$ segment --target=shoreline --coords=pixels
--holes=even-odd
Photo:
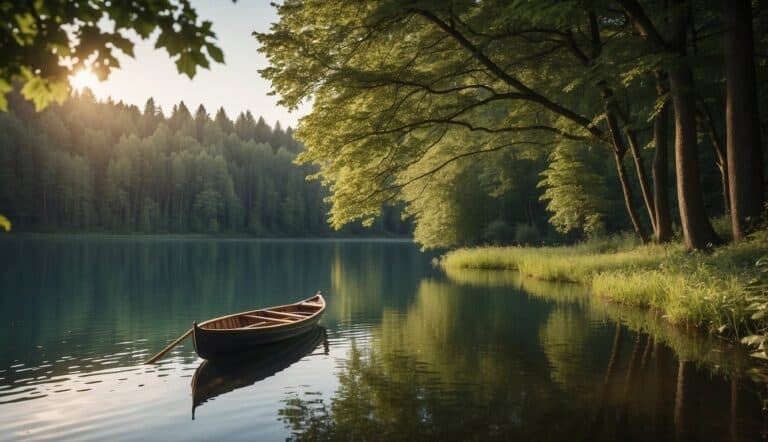
[[[755,238],[741,243],[721,247],[710,253],[688,252],[678,244],[653,245],[595,242],[556,247],[483,247],[458,249],[443,254],[437,263],[444,271],[467,269],[498,271],[518,271],[522,277],[553,282],[575,283],[584,285],[592,295],[623,305],[654,310],[672,324],[703,329],[714,335],[735,342],[748,335],[759,333],[764,325],[752,318],[754,311],[750,309],[756,295],[747,291],[748,283],[760,277],[760,269],[755,266],[757,259],[768,254],[768,243],[763,239]]]
[[[281,236],[269,237],[258,237],[243,235],[216,235],[193,233],[150,233],[76,232],[69,233],[61,232],[11,232],[0,236],[0,240],[5,239],[45,239],[49,238],[58,239],[78,237],[90,239],[107,239],[112,240],[135,239],[158,240],[202,240],[225,241],[262,242],[391,242],[414,243],[412,237],[388,236],[373,236],[367,237],[359,236],[327,236],[305,237],[285,237]]]

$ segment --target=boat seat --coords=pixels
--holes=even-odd
[[[292,323],[295,321],[286,320],[277,318],[273,318],[264,316],[256,315],[252,315],[248,314],[250,315],[243,315],[241,316],[260,321],[264,321],[276,323]]]
[[[294,321],[286,321],[285,319],[275,318],[271,318],[267,316],[251,315],[243,315],[244,318],[254,319],[258,321],[265,322],[270,322],[278,324],[283,324],[288,323]],[[249,327],[254,324],[248,324]]]
[[[323,306],[323,304],[311,302],[303,302],[299,304],[303,306],[315,307],[313,308],[318,308]]]
[[[292,313],[273,310],[267,309],[264,310],[264,312],[272,314],[282,315],[288,317],[299,319],[304,319],[307,317],[302,315]]]

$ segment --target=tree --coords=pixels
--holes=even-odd
[[[701,249],[720,242],[706,214],[701,194],[698,158],[698,148],[696,124],[696,117],[693,73],[685,58],[688,52],[687,43],[687,30],[690,25],[688,11],[683,1],[678,0],[671,3],[670,10],[670,23],[671,45],[678,57],[674,66],[669,69],[670,88],[675,112],[675,158],[678,196],[681,224],[686,244],[691,249]]]
[[[686,245],[692,249],[701,249],[720,242],[705,212],[700,185],[700,176],[698,163],[695,86],[693,72],[686,58],[689,52],[687,34],[688,30],[691,25],[690,9],[684,0],[676,0],[669,4],[669,41],[665,40],[639,3],[633,0],[617,0],[644,39],[648,40],[655,48],[670,56],[671,60],[668,72],[671,96],[674,109],[675,133],[675,156],[678,204],[680,213],[680,220]]]
[[[239,113],[234,125],[235,131],[240,138],[244,140],[254,139],[256,130],[256,122],[251,112],[249,111]]]
[[[151,96],[146,102],[144,108],[140,122],[139,121],[140,130],[143,136],[149,136],[156,130],[157,126],[163,119],[160,115],[160,110]]]
[[[303,146],[299,142],[295,140],[294,136],[294,132],[295,132],[293,128],[289,126],[286,130],[284,139],[286,144],[285,146],[287,150],[294,154],[298,154],[302,149],[303,151]]]
[[[132,227],[130,223],[130,202],[129,198],[130,180],[130,165],[127,159],[122,158],[110,161],[106,175],[106,190],[105,192],[110,212],[107,226],[113,228],[128,228]]]
[[[655,154],[652,167],[654,208],[656,216],[655,223],[657,241],[661,243],[670,241],[672,236],[672,224],[668,190],[668,173],[669,153],[668,138],[669,104],[667,99],[668,89],[668,83],[666,72],[657,69],[654,73],[656,84],[656,96],[660,104],[657,115],[653,118],[653,138],[655,149]]]
[[[607,197],[606,183],[604,177],[590,170],[590,166],[596,162],[589,156],[595,154],[586,150],[581,146],[570,143],[561,143],[551,155],[549,168],[542,174],[543,178],[539,185],[546,189],[541,198],[547,202],[547,210],[553,214],[549,221],[560,231],[566,233],[576,229],[583,232],[585,236],[590,237],[605,232],[605,220],[609,213],[611,205]]]
[[[426,2],[415,4],[391,0],[360,8],[356,2],[337,2],[332,6],[316,1],[287,1],[277,8],[282,19],[269,34],[255,34],[272,64],[260,72],[271,81],[283,104],[291,108],[310,96],[316,102],[311,114],[304,118],[297,136],[307,147],[298,160],[320,164],[320,177],[332,190],[331,222],[337,228],[356,219],[371,220],[384,202],[404,197],[403,187],[414,186],[456,160],[499,150],[549,146],[564,138],[612,148],[628,213],[640,238],[647,238],[633,206],[630,178],[622,162],[626,147],[612,115],[603,108],[609,96],[600,97],[594,83],[611,73],[610,64],[598,62],[602,51],[597,15],[589,13],[581,2],[545,2],[520,15],[520,5],[504,2],[462,3],[449,6]],[[442,161],[427,169],[423,160],[432,152],[442,152]],[[621,23],[621,16],[606,8],[601,23]],[[610,132],[596,122],[607,120]],[[646,197],[649,213],[655,210]]]
[[[743,239],[762,217],[764,198],[763,161],[758,104],[758,93],[756,85],[754,59],[754,40],[752,30],[752,19],[751,2],[747,0],[723,1],[727,29],[726,36],[727,100],[726,104],[727,146],[727,160],[730,200],[730,208],[733,236],[735,240]]]
[[[242,139],[235,133],[226,133],[219,125],[232,125],[222,108],[217,113],[219,122],[210,122],[204,108],[198,108],[194,120],[183,103],[176,105],[172,118],[165,118],[157,109],[154,100],[148,99],[143,112],[136,107],[110,101],[99,101],[86,91],[54,105],[35,113],[17,91],[10,95],[12,105],[7,113],[0,113],[0,208],[13,220],[17,230],[87,230],[162,232],[216,232],[302,236],[331,234],[323,222],[328,208],[323,200],[328,194],[317,181],[307,181],[306,176],[316,172],[314,167],[294,165],[295,154],[283,148],[274,153],[271,145]],[[283,142],[292,147],[296,141],[287,137]],[[202,142],[194,130],[202,126]],[[178,131],[168,127],[172,120]]]
[[[273,150],[277,151],[281,147],[288,147],[286,144],[286,135],[281,126],[280,122],[277,120],[273,129],[271,136],[268,143],[272,146]]]
[[[254,136],[254,140],[258,143],[266,143],[271,139],[272,130],[268,124],[267,124],[262,116],[260,116],[256,124]]]
[[[199,141],[203,141],[203,133],[205,126],[210,120],[210,118],[203,104],[200,104],[197,109],[194,118],[196,137]]]
[[[234,130],[234,126],[232,122],[226,113],[223,107],[220,107],[217,112],[215,116],[214,121],[216,124],[224,133],[229,134]]]
[[[175,63],[179,72],[193,78],[198,67],[209,68],[210,61],[224,63],[223,51],[215,44],[215,34],[210,21],[199,21],[197,13],[188,0],[136,0],[128,2],[97,2],[82,0],[63,2],[55,0],[42,0],[31,2],[7,2],[0,10],[3,25],[0,29],[0,39],[4,43],[0,57],[0,109],[6,110],[8,103],[4,95],[11,90],[14,80],[22,84],[21,91],[25,98],[34,101],[38,111],[52,102],[63,102],[70,90],[68,76],[80,69],[88,67],[102,80],[107,78],[111,70],[119,67],[117,52],[133,57],[134,42],[124,36],[124,31],[133,31],[143,40],[157,32],[156,47],[165,49]]]
[[[470,169],[467,157],[486,164],[490,152],[538,150],[546,156],[559,142],[576,141],[583,145],[610,149],[626,212],[634,230],[643,241],[649,224],[659,242],[671,239],[673,217],[668,196],[669,118],[673,118],[677,200],[684,241],[689,249],[701,249],[720,242],[709,219],[705,202],[710,167],[701,171],[699,147],[710,141],[730,208],[740,204],[733,228],[745,230],[745,219],[758,219],[763,197],[763,163],[760,149],[758,101],[768,102],[756,85],[754,62],[768,63],[760,51],[755,54],[750,2],[724,3],[732,24],[723,23],[721,11],[710,2],[636,0],[513,2],[445,2],[388,0],[362,5],[353,1],[290,0],[277,7],[280,20],[269,33],[255,33],[271,63],[262,72],[286,106],[292,109],[304,100],[313,99],[313,111],[304,119],[296,137],[306,145],[298,161],[319,165],[318,177],[331,191],[331,222],[335,228],[358,219],[370,223],[384,204],[398,199],[409,205],[424,206],[413,199],[429,192],[429,183],[448,185],[434,177],[459,164]],[[727,160],[716,112],[709,111],[724,93],[721,80],[728,79],[729,122],[731,154],[739,147],[741,167]],[[724,69],[718,29],[730,30],[729,69]],[[642,146],[656,148],[650,176],[646,171],[647,156]],[[646,206],[647,220],[634,207],[640,200]],[[635,172],[625,167],[625,156],[631,157]],[[486,166],[475,168],[479,174],[491,169]]]
[[[178,105],[174,105],[168,123],[169,127],[174,131],[178,131],[184,128],[193,121],[192,116],[189,110],[183,101],[180,101]]]

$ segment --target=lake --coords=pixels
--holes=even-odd
[[[434,254],[421,254],[415,245],[402,241],[273,241],[174,237],[10,236],[0,240],[0,439],[195,440],[618,440],[760,440],[768,430],[763,409],[768,392],[759,367],[742,348],[705,335],[673,327],[649,312],[627,309],[590,296],[583,287],[522,279],[515,272],[443,272],[430,264]],[[234,364],[203,364],[188,341],[155,366],[141,363],[187,329],[192,322],[257,307],[288,303],[313,295],[322,289],[329,305],[317,331]]]

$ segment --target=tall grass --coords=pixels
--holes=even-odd
[[[725,332],[735,337],[753,332],[745,286],[758,274],[754,264],[759,257],[768,253],[768,244],[762,237],[723,247],[711,253],[687,252],[681,244],[653,245],[639,245],[632,237],[615,237],[607,239],[590,241],[572,246],[531,248],[525,247],[485,247],[460,249],[447,253],[438,263],[445,268],[515,269],[525,276],[546,280],[576,282],[588,285],[595,294],[626,304],[657,309],[673,322]]]

